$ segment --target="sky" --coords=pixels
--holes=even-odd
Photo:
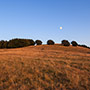
[[[89,46],[90,46],[90,0],[0,0],[0,40],[9,40],[13,38],[24,38],[36,40],[39,39],[43,41],[43,43],[45,43],[50,39],[54,40],[56,43],[60,43],[61,41],[65,39],[70,41],[70,42],[74,40],[78,42],[80,44],[85,44]],[[59,28],[62,27],[62,29]]]

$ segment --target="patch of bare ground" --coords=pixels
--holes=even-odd
[[[57,44],[58,45],[50,45],[32,46],[23,48],[13,49],[0,49],[0,90],[90,90],[90,54],[87,52],[90,52],[90,49],[79,47],[71,47],[73,46],[67,47],[61,46]]]

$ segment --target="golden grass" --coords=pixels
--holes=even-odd
[[[23,48],[13,49],[0,49],[0,90],[90,90],[90,49],[79,47],[71,47],[73,46],[67,47],[61,46],[57,44],[58,45],[50,45],[32,46]]]

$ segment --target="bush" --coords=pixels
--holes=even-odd
[[[62,40],[62,45],[66,46],[70,46],[70,44],[68,40]]]
[[[47,45],[54,45],[56,43],[52,40],[48,40],[47,43]]]
[[[78,43],[75,41],[73,41],[71,42],[72,46],[78,46]]]
[[[42,41],[40,40],[36,40],[35,43],[37,45],[42,45]]]

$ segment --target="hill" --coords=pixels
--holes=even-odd
[[[85,48],[81,47],[76,47],[68,46],[70,47],[61,46],[57,44],[58,45],[49,45],[31,46],[22,48],[12,49],[0,49],[0,90],[90,90],[90,49]]]

